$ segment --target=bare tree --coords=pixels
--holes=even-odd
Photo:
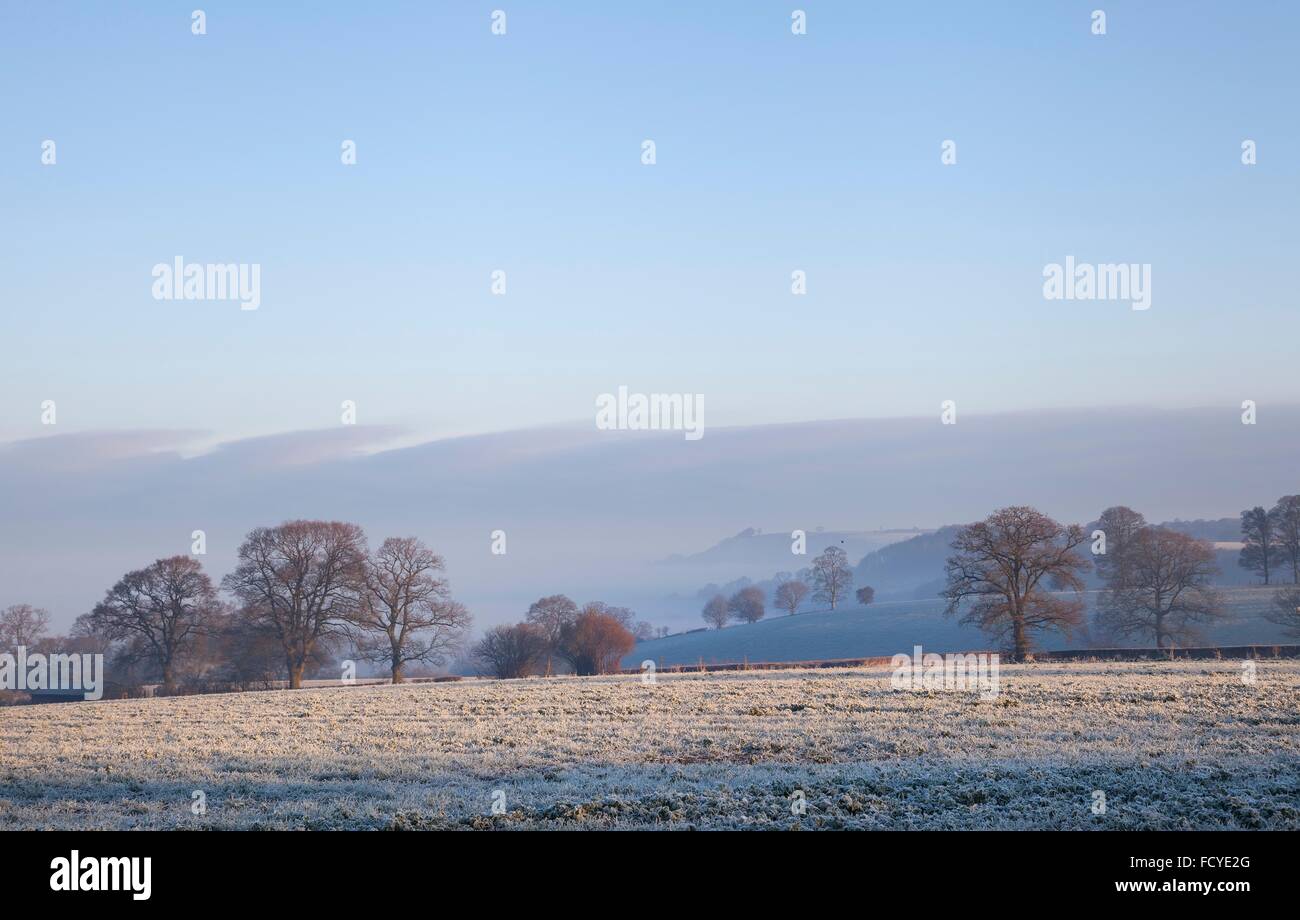
[[[1158,648],[1172,647],[1175,642],[1186,644],[1197,637],[1196,625],[1221,619],[1225,615],[1222,597],[1211,585],[1218,572],[1213,546],[1207,542],[1163,527],[1144,527],[1132,536],[1124,571],[1112,570],[1099,602],[1097,618],[1103,632],[1123,637],[1150,637]]]
[[[349,523],[299,520],[252,530],[238,550],[238,564],[234,572],[226,576],[222,585],[243,603],[242,613],[251,623],[269,629],[279,641],[288,672],[290,689],[300,688],[305,667],[321,643],[338,634],[356,617],[365,581],[365,537],[361,528]]]
[[[1281,498],[1273,510],[1273,514],[1277,525],[1277,541],[1280,549],[1279,554],[1292,571],[1293,583],[1300,585],[1300,495],[1288,495]]]
[[[867,606],[874,602],[874,588],[870,586],[865,586],[855,591],[855,597],[860,605]]]
[[[1273,609],[1263,614],[1264,618],[1283,627],[1289,636],[1300,638],[1300,587],[1292,587],[1278,591],[1274,598]]]
[[[1103,511],[1098,522],[1098,527],[1105,536],[1105,553],[1095,554],[1095,563],[1098,573],[1107,583],[1118,587],[1126,583],[1130,557],[1130,549],[1137,535],[1147,524],[1143,515],[1126,506],[1112,506]]]
[[[535,672],[551,646],[547,636],[540,626],[529,623],[499,625],[487,630],[483,638],[472,650],[471,657],[497,678],[505,679],[526,677]]]
[[[91,632],[111,640],[122,639],[133,640],[139,655],[148,658],[160,670],[164,694],[174,694],[177,684],[178,666],[200,635],[208,631],[222,610],[212,582],[196,559],[186,556],[175,556],[156,561],[145,569],[128,572],[107,593],[104,600],[94,607],[84,622]]]
[[[1267,511],[1260,505],[1241,513],[1242,536],[1244,544],[1239,556],[1239,565],[1263,576],[1265,586],[1270,583],[1271,571],[1280,561],[1280,547],[1278,539],[1278,524],[1277,515],[1273,512]]]
[[[848,566],[846,552],[837,546],[830,546],[821,554],[813,559],[811,566],[811,577],[814,590],[814,599],[826,603],[834,610],[838,602],[852,588],[853,576],[852,569]]]
[[[611,673],[618,670],[622,657],[630,653],[635,645],[635,637],[614,615],[588,610],[582,612],[570,623],[563,628],[558,649],[576,675],[587,675]]]
[[[526,616],[526,621],[540,628],[547,638],[548,648],[546,655],[546,676],[551,676],[553,672],[553,658],[557,652],[561,635],[565,627],[576,619],[578,612],[577,604],[566,596],[561,594],[541,598],[531,605]]]
[[[17,604],[0,611],[0,648],[34,647],[47,633],[49,621],[49,614],[47,610],[27,604]]]
[[[730,618],[726,598],[719,594],[710,599],[703,609],[702,616],[706,623],[717,629],[722,629]]]
[[[655,638],[659,631],[652,624],[647,621],[637,621],[632,629],[633,634],[638,642],[648,641]]]
[[[763,618],[765,614],[765,597],[763,591],[755,586],[749,586],[734,593],[728,601],[728,611],[733,617],[747,623],[753,623]]]
[[[444,570],[444,560],[427,548],[416,537],[386,539],[378,550],[366,559],[363,575],[364,588],[353,624],[358,655],[364,660],[387,663],[393,684],[404,682],[403,667],[410,661],[439,665],[462,647],[471,618],[464,606],[451,598],[448,582],[437,574]]]
[[[954,615],[965,601],[973,602],[959,622],[974,625],[991,634],[1009,639],[1014,658],[1021,661],[1029,652],[1032,632],[1048,629],[1058,629],[1068,634],[1083,622],[1083,601],[1054,597],[1047,589],[1082,591],[1084,584],[1079,574],[1089,569],[1089,562],[1074,551],[1086,538],[1079,525],[1064,526],[1030,507],[1016,506],[998,510],[984,521],[962,529],[951,545],[956,552],[946,563],[947,583],[943,595],[948,601],[946,615]]]
[[[811,590],[806,583],[786,573],[780,573],[777,577],[778,583],[774,593],[774,604],[779,608],[787,611],[788,615],[794,615]]]
[[[578,613],[599,613],[611,616],[630,631],[634,630],[636,619],[636,615],[634,611],[626,607],[613,606],[601,601],[590,601],[582,606]]]

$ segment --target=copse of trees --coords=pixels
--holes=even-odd
[[[875,593],[873,587],[869,586],[865,586],[860,588],[855,592],[855,596],[859,604],[863,606],[869,606],[874,600]]]
[[[348,523],[300,520],[253,530],[238,549],[236,569],[221,582],[237,603],[224,604],[197,558],[174,556],[122,576],[94,609],[78,618],[73,633],[104,643],[122,685],[160,679],[162,692],[266,686],[286,676],[290,688],[299,688],[308,669],[320,668],[349,643],[356,658],[385,663],[395,683],[404,680],[404,667],[413,661],[438,665],[463,646],[471,615],[451,597],[441,558],[414,538],[390,538],[371,554],[361,527]],[[49,618],[11,608],[0,616],[0,641],[42,632]]]
[[[984,521],[961,529],[951,545],[956,552],[946,562],[945,615],[953,616],[966,604],[960,623],[976,626],[1008,643],[1014,660],[1023,660],[1031,649],[1035,633],[1056,629],[1068,635],[1083,622],[1083,600],[1057,597],[1051,591],[1070,590],[1080,594],[1084,586],[1081,576],[1091,564],[1075,551],[1086,539],[1079,525],[1063,525],[1027,505],[997,510]]]
[[[582,675],[609,673],[618,670],[623,657],[633,649],[640,635],[651,639],[655,631],[651,624],[636,620],[633,610],[593,600],[580,607],[564,594],[542,597],[530,606],[523,623],[493,627],[473,649],[471,658],[490,674],[497,677],[523,677],[541,671],[546,677],[553,674],[556,659],[566,664],[572,673]]]

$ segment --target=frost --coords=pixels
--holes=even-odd
[[[972,693],[894,691],[886,668],[659,675],[653,686],[636,676],[354,687],[8,708],[0,711],[0,828],[309,828],[429,829],[450,828],[1300,828],[1300,661],[1260,661],[1256,685],[1242,684],[1240,662],[1220,661],[1003,665],[999,698],[985,701]],[[206,792],[206,814],[191,814],[192,791]],[[1093,790],[1105,791],[1106,814],[1092,814]],[[791,814],[796,790],[806,799],[805,814]],[[493,793],[504,791],[504,811],[493,815]]]

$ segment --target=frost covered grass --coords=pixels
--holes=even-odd
[[[1300,828],[1300,661],[1259,661],[1254,685],[1243,682],[1241,661],[1003,665],[999,698],[983,701],[976,693],[892,691],[887,668],[662,675],[651,686],[636,676],[355,687],[24,707],[0,710],[0,828],[1098,828]],[[796,792],[803,792],[807,814],[791,814]],[[1106,813],[1093,814],[1096,790],[1105,792]],[[196,790],[205,796],[206,813],[193,814]]]

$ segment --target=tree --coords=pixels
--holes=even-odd
[[[1138,533],[1147,525],[1143,515],[1126,506],[1113,506],[1103,510],[1096,527],[1105,534],[1105,553],[1095,555],[1095,564],[1099,575],[1108,583],[1117,587],[1126,583],[1130,557],[1130,548]]]
[[[837,546],[830,546],[821,554],[813,559],[811,566],[811,577],[814,590],[814,599],[826,603],[834,610],[838,601],[852,588],[853,574],[852,569],[848,566],[846,552]]]
[[[547,636],[541,627],[531,623],[522,623],[511,625],[500,625],[487,630],[482,640],[474,647],[471,656],[494,676],[503,679],[526,677],[535,672],[551,646]]]
[[[1274,598],[1273,609],[1263,614],[1264,618],[1283,627],[1290,636],[1300,638],[1300,587],[1293,587],[1278,591]]]
[[[27,604],[17,604],[0,611],[0,649],[24,647],[34,647],[46,634],[49,622],[49,614],[47,610]]]
[[[874,600],[874,588],[869,586],[865,586],[855,591],[855,596],[859,604],[865,606],[870,605]]]
[[[548,640],[548,649],[546,653],[546,676],[551,676],[553,669],[553,658],[557,651],[562,632],[578,615],[577,605],[567,596],[561,594],[541,598],[531,605],[526,616],[526,621],[540,628]]]
[[[387,663],[394,684],[403,682],[403,665],[416,661],[439,665],[462,646],[471,618],[464,606],[451,598],[447,581],[438,575],[444,568],[443,560],[415,538],[387,538],[376,553],[366,558],[363,571],[363,589],[356,617],[353,621],[358,656],[364,660]]]
[[[124,639],[134,642],[140,655],[149,659],[160,670],[164,695],[175,693],[178,666],[200,636],[212,627],[222,610],[214,586],[198,561],[188,556],[175,556],[157,560],[146,568],[126,573],[107,593],[105,597],[90,613],[85,624],[91,632],[111,640]]]
[[[578,613],[597,613],[606,614],[615,618],[622,625],[630,631],[634,631],[636,620],[636,613],[629,608],[613,606],[601,601],[589,601],[580,609]]]
[[[251,624],[265,627],[279,639],[291,689],[300,689],[305,667],[320,644],[341,633],[348,623],[356,619],[365,585],[366,553],[364,532],[356,525],[339,522],[296,520],[273,527],[255,528],[238,549],[238,566],[224,580],[222,585],[242,602],[242,614]]]
[[[779,608],[787,611],[788,615],[794,615],[811,590],[805,582],[791,576],[787,573],[782,573],[778,578],[778,583],[774,593],[774,604]]]
[[[1270,583],[1271,571],[1281,560],[1280,555],[1281,548],[1278,541],[1278,519],[1275,513],[1267,511],[1260,505],[1241,513],[1242,536],[1244,544],[1239,556],[1239,565],[1263,576],[1265,586]]]
[[[961,529],[951,545],[956,553],[947,559],[944,596],[947,600],[946,616],[955,614],[964,601],[973,602],[959,622],[974,625],[989,633],[1009,640],[1014,659],[1022,660],[1030,651],[1031,633],[1054,628],[1068,634],[1083,622],[1083,601],[1055,597],[1046,589],[1083,591],[1081,575],[1091,564],[1074,551],[1086,538],[1079,525],[1064,526],[1030,507],[1018,506],[1001,509],[983,521]]]
[[[1279,554],[1292,571],[1293,583],[1300,585],[1300,495],[1289,495],[1281,498],[1273,511],[1277,526],[1277,540],[1279,547]]]
[[[214,629],[217,662],[212,677],[229,688],[239,690],[272,689],[284,673],[284,656],[281,643],[273,631],[264,623],[254,622],[236,610],[222,617],[218,626]],[[326,653],[318,648],[308,663],[309,668],[325,665]]]
[[[593,611],[584,611],[562,629],[559,645],[559,652],[577,675],[588,675],[609,673],[618,670],[622,658],[632,650],[636,641],[631,632],[614,615]]]
[[[727,602],[728,612],[737,619],[751,624],[763,618],[765,614],[765,597],[763,591],[754,585],[735,592]]]
[[[652,624],[647,621],[637,621],[632,629],[633,634],[638,642],[647,641],[655,638],[659,631]]]
[[[730,617],[726,598],[720,594],[710,599],[703,609],[702,616],[707,624],[717,629],[722,629]]]
[[[1174,642],[1187,643],[1196,637],[1196,625],[1224,617],[1223,599],[1211,586],[1218,571],[1213,546],[1208,542],[1162,527],[1144,527],[1131,537],[1125,571],[1113,570],[1100,599],[1097,617],[1103,631],[1122,637],[1150,637],[1158,648],[1172,647]]]

